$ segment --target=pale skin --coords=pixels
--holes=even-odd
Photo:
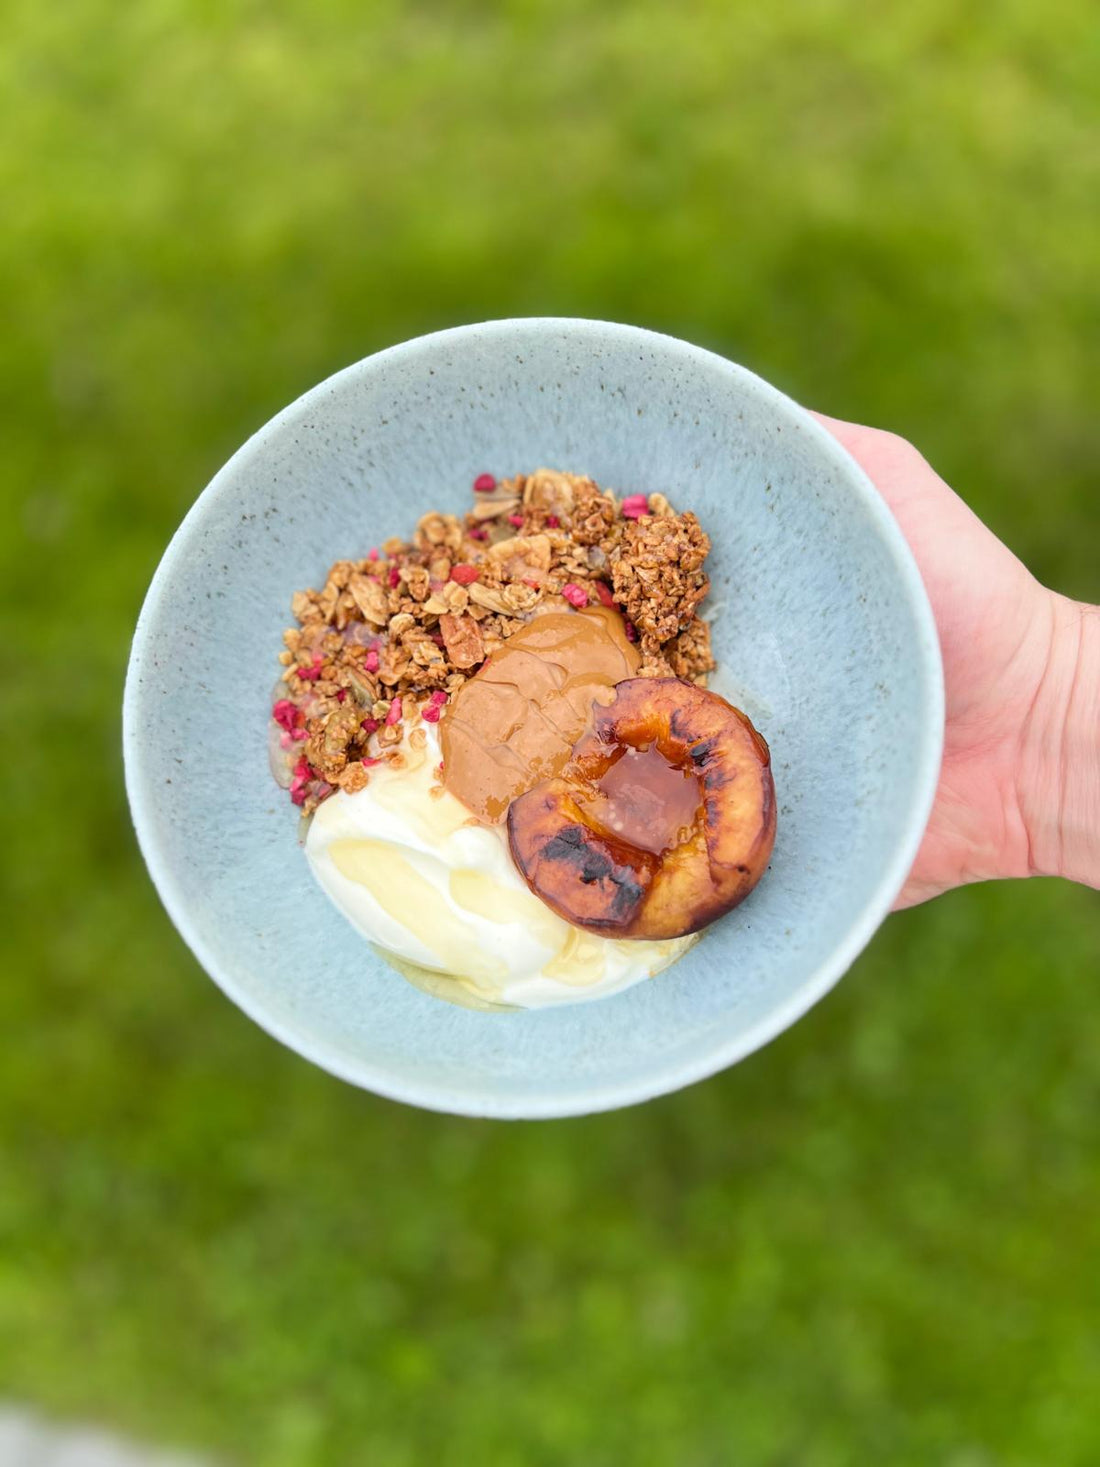
[[[945,755],[931,817],[917,857],[896,905],[906,907],[973,881],[1052,874],[1100,888],[1100,608],[1073,601],[1043,587],[906,441],[893,434],[815,414],[818,420],[860,464],[888,503],[917,561],[933,609],[943,653],[946,697]]]

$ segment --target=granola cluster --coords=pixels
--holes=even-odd
[[[273,706],[273,768],[306,815],[337,787],[353,793],[367,784],[371,767],[383,759],[400,762],[402,738],[420,722],[438,722],[445,702],[496,648],[528,621],[542,603],[559,596],[576,608],[595,603],[620,608],[629,638],[638,642],[643,676],[676,676],[701,683],[714,665],[708,628],[696,612],[710,585],[703,568],[710,541],[692,513],[676,514],[662,494],[616,497],[585,477],[544,469],[498,482],[486,474],[475,480],[473,509],[462,518],[433,512],[421,517],[411,543],[390,538],[360,561],[340,560],[331,567],[323,589],[297,592],[290,606],[298,624],[285,632],[281,686]]]

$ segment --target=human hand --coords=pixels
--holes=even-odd
[[[946,718],[943,766],[930,820],[914,866],[896,903],[903,908],[968,882],[1039,874],[1058,875],[1100,886],[1100,609],[1077,604],[1044,588],[935,472],[911,444],[893,434],[813,414],[863,468],[888,503],[917,561],[938,627],[944,663]]]

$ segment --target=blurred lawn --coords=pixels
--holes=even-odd
[[[420,1115],[352,1091],[284,1053],[219,997],[174,935],[147,882],[128,827],[119,769],[118,706],[129,635],[154,564],[186,506],[240,440],[301,390],[356,357],[429,328],[489,316],[551,312],[637,321],[716,347],[826,410],[906,432],[1050,584],[1098,597],[1100,19],[1091,0],[914,0],[883,27],[859,4],[589,3],[212,3],[13,0],[0,59],[4,584],[9,748],[6,972],[0,989],[0,1393],[258,1464],[757,1464],[1074,1465],[1099,1461],[1100,911],[1096,895],[1050,883],[971,890],[891,921],[837,993],[766,1052],[705,1086],[631,1112],[571,1123],[511,1127]]]

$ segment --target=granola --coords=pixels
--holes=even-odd
[[[335,561],[321,590],[299,590],[290,601],[296,625],[284,632],[281,683],[272,709],[276,772],[306,815],[338,787],[353,793],[367,785],[370,768],[381,759],[396,760],[406,729],[437,721],[447,700],[499,645],[525,625],[551,597],[571,604],[617,606],[624,615],[628,637],[639,642],[641,676],[677,676],[703,686],[714,665],[708,627],[697,611],[710,586],[703,567],[711,542],[692,513],[676,514],[663,494],[616,496],[587,477],[544,469],[497,482],[485,474],[475,480],[473,508],[461,518],[433,511],[421,517],[410,542],[389,538],[360,561]]]

